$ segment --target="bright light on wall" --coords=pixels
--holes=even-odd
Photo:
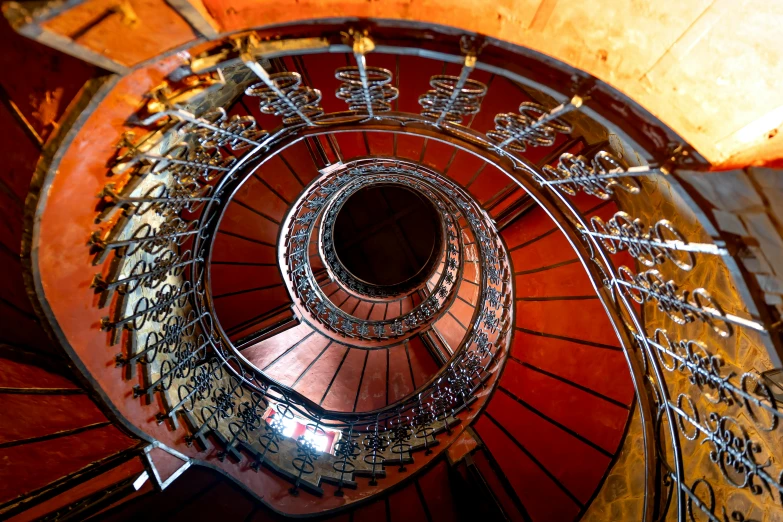
[[[292,437],[295,431],[298,424],[294,418],[285,418],[282,420],[283,428],[282,435],[286,437]]]
[[[325,433],[313,433],[312,431],[305,429],[303,435],[305,440],[311,444],[312,444],[316,451],[320,452],[324,452],[328,450],[329,438]],[[297,418],[283,418],[281,421],[283,427],[282,436],[287,437],[293,437],[299,426],[306,426]]]
[[[305,440],[311,443],[318,452],[324,452],[328,448],[326,448],[328,441],[327,437],[324,435],[317,434],[307,431],[305,434]]]

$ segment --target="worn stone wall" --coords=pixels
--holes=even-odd
[[[740,247],[739,256],[743,268],[751,274],[750,281],[757,285],[756,291],[763,296],[765,303],[770,306],[773,319],[778,319],[783,310],[783,202],[783,169],[751,168],[744,170],[713,172],[706,175],[696,172],[681,171],[677,174],[708,204],[710,217],[721,234],[735,240]],[[779,358],[775,363],[780,366]]]

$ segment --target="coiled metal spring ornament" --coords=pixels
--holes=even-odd
[[[421,114],[427,117],[444,120],[450,123],[461,123],[463,117],[479,113],[481,102],[487,91],[487,86],[478,80],[467,79],[462,82],[460,77],[447,75],[436,75],[431,78],[430,84],[433,89],[419,97],[419,103],[423,109]]]
[[[325,113],[319,104],[322,98],[320,90],[311,88],[303,85],[301,75],[295,72],[283,72],[269,75],[269,79],[273,86],[260,82],[252,85],[245,90],[246,95],[260,98],[259,107],[262,113],[277,116],[282,116],[284,125],[291,125],[303,123],[305,119],[302,115],[311,120],[319,117]]]
[[[561,154],[556,168],[548,165],[543,167],[543,178],[539,183],[543,186],[553,186],[562,192],[570,196],[576,195],[579,190],[604,200],[610,199],[618,188],[631,194],[636,194],[640,192],[639,182],[633,178],[634,173],[624,169],[617,158],[605,151],[599,151],[592,160],[568,153]]]
[[[513,152],[524,152],[528,145],[536,147],[554,145],[557,133],[570,134],[573,129],[571,125],[556,117],[567,111],[562,111],[553,115],[555,111],[549,112],[542,105],[532,102],[522,102],[519,107],[519,114],[507,113],[498,114],[495,118],[495,130],[487,132],[488,137],[499,144],[498,147],[505,148]]]
[[[336,97],[348,103],[350,111],[369,111],[368,106],[375,112],[383,112],[391,110],[391,101],[396,100],[399,94],[398,89],[390,84],[392,80],[392,73],[386,69],[368,66],[362,69],[356,66],[338,68],[334,76],[343,83],[336,91]],[[362,72],[366,74],[362,79]]]
[[[699,249],[689,248],[689,244],[671,222],[665,219],[657,221],[654,226],[648,227],[638,218],[634,219],[627,213],[619,211],[612,218],[605,222],[599,217],[595,216],[591,218],[590,223],[593,231],[585,234],[598,238],[607,251],[614,254],[622,250],[627,250],[629,254],[645,266],[652,267],[661,264],[668,260],[680,269],[688,272],[695,266],[695,258],[691,252],[704,250],[711,245],[693,245]]]

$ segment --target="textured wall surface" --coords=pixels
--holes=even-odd
[[[713,163],[729,166],[762,165],[778,159],[783,151],[783,94],[777,86],[781,70],[781,53],[778,43],[778,29],[783,19],[783,4],[766,0],[611,1],[549,0],[513,0],[464,2],[460,0],[392,0],[374,3],[361,0],[292,0],[284,1],[230,0],[190,0],[176,3],[186,8],[179,12],[162,0],[129,0],[119,8],[103,0],[88,0],[76,8],[50,17],[30,32],[76,55],[119,71],[189,43],[195,43],[198,35],[183,19],[183,15],[206,36],[310,19],[341,17],[367,17],[399,19],[446,25],[480,33],[533,49],[594,75],[635,100],[691,143]]]

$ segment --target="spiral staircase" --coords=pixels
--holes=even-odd
[[[443,0],[439,19],[423,5],[291,4],[183,0],[4,3],[5,69],[18,72],[0,83],[7,169],[0,180],[3,217],[0,334],[0,391],[4,404],[0,438],[0,518],[9,520],[280,519],[417,521],[486,520],[554,521],[585,520],[775,521],[783,519],[783,472],[780,444],[782,266],[779,98],[763,86],[743,114],[710,121],[710,107],[743,99],[741,90],[725,78],[751,84],[746,65],[768,80],[781,73],[756,53],[714,82],[656,77],[705,42],[727,59],[731,49],[716,34],[733,6],[688,7],[692,19],[637,85],[618,73],[648,59],[645,46],[621,42],[593,62],[560,44],[520,40],[497,23],[520,24],[524,6],[468,8]],[[569,2],[540,2],[525,35],[565,26],[588,43],[601,23]],[[742,14],[759,28],[734,42],[764,41],[769,22]],[[632,22],[634,14],[604,1],[608,20]],[[647,36],[672,23],[662,14],[649,23]],[[677,95],[650,88],[651,81],[683,87]],[[689,95],[694,115],[682,117]],[[764,5],[770,21],[783,16]]]

